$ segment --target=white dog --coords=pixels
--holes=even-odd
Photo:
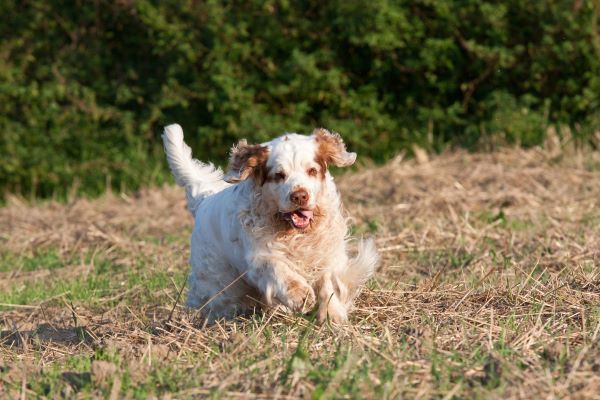
[[[191,149],[184,143],[182,127],[175,124],[166,127],[162,136],[169,165],[179,185],[185,187],[189,209],[195,218],[191,247],[188,306],[201,309],[209,320],[248,312],[260,306],[283,306],[291,312],[308,310],[318,301],[318,318],[321,323],[328,318],[335,323],[345,323],[350,308],[361,287],[373,273],[378,261],[378,254],[372,241],[359,241],[357,257],[350,259],[347,254],[348,225],[334,181],[327,169],[328,164],[343,167],[353,165],[357,154],[347,152],[340,136],[323,129],[317,129],[309,136],[288,133],[265,144],[249,145],[244,139],[232,148],[228,174],[224,177],[220,169],[191,158]]]

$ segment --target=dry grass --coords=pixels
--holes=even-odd
[[[360,298],[350,327],[315,326],[311,317],[265,314],[206,326],[177,302],[186,275],[187,244],[191,221],[184,208],[183,194],[177,187],[143,191],[134,198],[109,195],[94,201],[78,200],[66,205],[48,203],[31,206],[13,198],[0,212],[0,330],[0,397],[32,396],[99,397],[233,397],[500,398],[600,398],[600,164],[598,154],[576,153],[552,157],[540,151],[511,149],[491,154],[454,153],[419,162],[396,160],[380,168],[365,169],[338,179],[347,206],[356,218],[355,232],[375,236],[382,256],[382,267]]]

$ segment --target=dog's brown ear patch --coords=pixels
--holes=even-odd
[[[326,168],[329,164],[341,167],[346,167],[352,165],[356,159],[356,153],[346,151],[345,145],[342,139],[338,133],[333,133],[323,128],[318,128],[313,131],[313,135],[318,145],[316,157],[318,163]]]
[[[228,172],[225,179],[228,183],[236,183],[244,180],[251,176],[260,177],[263,175],[262,171],[264,170],[269,152],[268,147],[256,144],[257,145],[249,145],[245,139],[241,139],[238,144],[231,149],[231,154],[229,164]]]

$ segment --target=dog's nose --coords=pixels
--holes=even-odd
[[[297,205],[302,207],[307,205],[309,198],[309,194],[304,190],[300,190],[293,192],[290,196],[290,198],[291,202]]]

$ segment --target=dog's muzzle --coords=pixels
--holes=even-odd
[[[312,210],[306,210],[298,209],[291,212],[282,213],[282,217],[286,220],[290,222],[292,226],[298,229],[305,229],[309,227],[314,215]]]

